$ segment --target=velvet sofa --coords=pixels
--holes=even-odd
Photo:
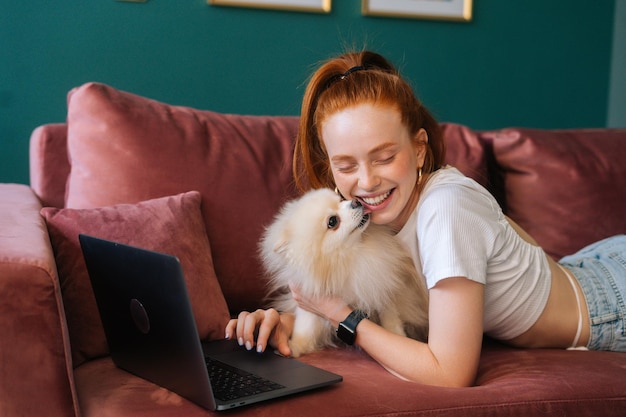
[[[84,232],[175,254],[181,258],[200,335],[210,340],[223,337],[222,330],[231,313],[263,306],[264,279],[256,254],[259,235],[284,201],[297,195],[291,179],[291,153],[298,117],[228,115],[168,105],[96,83],[88,83],[69,92],[67,121],[38,127],[32,133],[30,155],[31,185],[0,184],[0,416],[206,416],[211,414],[175,394],[116,368],[111,361],[75,237]],[[343,375],[344,381],[332,388],[227,412],[230,416],[526,416],[537,415],[622,416],[626,414],[626,353],[515,349],[486,338],[475,386],[457,389],[426,386],[398,380],[363,353],[351,348],[330,349],[304,356],[301,360]],[[592,129],[544,130],[512,128],[479,132],[458,124],[442,124],[448,145],[447,161],[486,186],[498,198],[506,212],[540,242],[551,256],[558,258],[604,237],[626,232],[626,130]]]

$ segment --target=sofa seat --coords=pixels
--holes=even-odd
[[[488,416],[521,415],[531,416],[542,415],[594,416],[623,415],[618,411],[624,402],[624,385],[610,382],[623,380],[624,366],[616,366],[621,353],[593,352],[570,352],[566,358],[560,350],[534,350],[512,349],[486,338],[476,386],[469,388],[445,388],[422,385],[403,381],[391,375],[365,354],[353,348],[334,348],[304,356],[300,360],[342,375],[344,379],[340,384],[308,393],[228,411],[228,415],[245,416],[298,417],[339,416],[444,416],[473,415]],[[115,367],[110,358],[102,358],[87,363],[74,370],[82,415],[90,417],[123,416],[207,416],[206,411],[174,394],[164,389]],[[592,361],[594,370],[586,364]]]

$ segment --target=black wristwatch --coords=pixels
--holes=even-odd
[[[362,311],[358,310],[353,310],[347,317],[344,321],[340,322],[336,332],[338,338],[348,345],[353,345],[355,341],[356,337],[356,328],[360,321],[364,319],[368,318],[368,315]]]

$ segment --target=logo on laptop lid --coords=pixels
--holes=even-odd
[[[135,325],[140,332],[144,334],[148,334],[150,330],[150,321],[147,313],[144,307],[140,301],[134,298],[130,302],[130,310],[131,316]]]

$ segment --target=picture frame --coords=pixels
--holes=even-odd
[[[331,0],[208,0],[209,5],[255,8],[282,10],[303,12],[326,13],[330,13],[331,9]]]
[[[362,15],[394,17],[416,18],[468,22],[472,20],[472,0],[362,0]]]

